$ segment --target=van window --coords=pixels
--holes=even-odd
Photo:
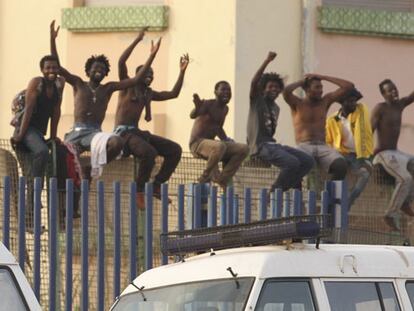
[[[311,311],[315,310],[309,280],[269,280],[264,285],[255,310],[258,311]]]
[[[374,311],[378,310],[387,311],[400,311],[400,309],[393,285],[391,282],[338,282],[325,282],[325,286],[329,301],[330,306],[332,310],[341,311]]]
[[[407,282],[406,283],[406,288],[408,295],[410,299],[411,304],[413,307],[414,310],[414,281],[409,281]]]
[[[111,311],[156,311],[160,310],[185,311],[209,311],[228,310],[243,311],[255,278],[233,278],[228,279],[205,281],[182,284],[178,284],[154,289],[143,290],[122,296]]]
[[[11,311],[9,310],[18,311],[24,311],[28,310],[25,305],[22,295],[18,286],[16,282],[9,269],[4,267],[0,267],[0,311]]]

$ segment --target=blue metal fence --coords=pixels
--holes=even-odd
[[[187,228],[212,227],[217,225],[236,224],[240,222],[249,223],[252,218],[252,209],[256,206],[259,220],[274,218],[321,213],[333,213],[336,228],[344,228],[348,225],[347,214],[346,187],[343,182],[331,182],[326,185],[326,190],[322,191],[318,202],[317,193],[310,191],[306,193],[306,201],[304,194],[297,190],[284,193],[279,189],[270,194],[270,204],[268,204],[268,192],[264,189],[260,191],[258,205],[253,204],[252,191],[248,188],[244,189],[242,198],[230,186],[226,192],[219,196],[217,187],[195,184],[188,185],[186,195],[184,185],[179,185],[177,191],[177,206],[178,212],[177,225],[178,231]],[[105,191],[103,181],[97,181],[97,215],[89,215],[89,184],[84,179],[81,184],[81,228],[80,232],[81,254],[81,275],[80,310],[90,310],[89,271],[92,257],[96,258],[96,294],[92,295],[96,298],[96,310],[105,310],[105,294],[110,294],[105,289],[106,280],[112,280],[112,299],[119,295],[121,290],[121,187],[119,182],[113,182],[113,226],[111,244],[113,251],[113,276],[105,274],[105,265],[108,260],[105,256],[105,247],[109,241],[106,232],[104,195]],[[65,210],[65,281],[62,285],[57,274],[59,262],[58,258],[63,256],[58,245],[60,222],[57,182],[56,178],[50,178],[48,189],[48,235],[49,267],[48,279],[49,289],[48,310],[59,310],[63,305],[65,310],[73,310],[73,269],[74,227],[73,223],[74,205],[74,186],[71,180],[66,181]],[[40,244],[42,228],[41,217],[41,200],[42,182],[40,178],[35,178],[33,201],[34,215],[33,228],[28,228],[29,223],[25,223],[26,204],[25,199],[26,179],[20,176],[18,194],[18,258],[21,268],[25,270],[26,254],[26,231],[33,230],[34,234],[33,261],[33,286],[35,294],[39,299],[41,278],[40,267]],[[153,265],[153,240],[159,238],[154,236],[153,199],[153,186],[149,182],[145,188],[145,217],[144,248],[138,248],[138,229],[136,201],[136,184],[132,182],[129,189],[129,279],[133,280],[140,270],[138,266],[138,249],[144,249],[144,270],[151,269]],[[3,177],[3,242],[8,248],[10,244],[10,177]],[[168,184],[163,184],[161,188],[161,215],[159,227],[161,233],[168,232],[169,216],[169,203]],[[91,253],[89,230],[90,217],[97,217],[96,253]],[[64,286],[65,294],[64,302],[60,301],[59,288]],[[161,264],[168,264],[168,256],[161,256]],[[304,206],[303,201],[307,202]]]

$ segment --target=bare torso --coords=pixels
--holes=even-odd
[[[204,109],[206,109],[204,114],[201,115],[196,118],[191,133],[190,144],[199,139],[214,139],[222,128],[228,111],[228,106],[220,104],[215,100],[207,100],[203,102]]]
[[[405,106],[400,102],[393,104],[383,103],[378,104],[375,108],[372,116],[378,119],[376,130],[377,130],[377,151],[388,150],[396,150],[400,133],[402,118],[402,112]]]
[[[292,109],[292,115],[296,141],[297,143],[309,141],[325,141],[325,125],[327,113],[329,107],[323,100],[323,99],[317,102],[310,102],[307,98],[302,99],[300,104],[296,105],[295,109]]]
[[[138,123],[140,119],[142,113],[147,103],[151,102],[151,95],[152,91],[149,89],[145,89],[149,92],[143,92],[134,87],[120,92],[119,97],[115,120],[115,126],[122,125],[127,125],[134,126],[138,127]]]
[[[75,103],[74,116],[75,122],[78,123],[94,124],[101,125],[104,119],[108,104],[112,94],[112,91],[109,90],[108,84],[100,85],[94,89],[86,82],[81,80],[74,86],[74,99]]]

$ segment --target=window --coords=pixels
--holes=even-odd
[[[0,311],[11,311],[9,310],[18,311],[24,311],[28,310],[25,304],[24,299],[16,281],[12,275],[11,271],[5,267],[0,267],[0,302],[1,300],[0,307]]]
[[[411,304],[413,307],[414,310],[414,281],[408,281],[406,284],[406,288],[408,295],[410,299]]]
[[[265,283],[261,293],[255,311],[311,311],[315,310],[310,284],[308,280],[270,280]]]
[[[413,11],[414,7],[414,0],[391,0],[393,1],[387,0],[322,0],[323,5],[329,5],[347,8],[357,8],[378,10],[395,11],[407,12]]]
[[[114,311],[156,311],[161,310],[194,311],[212,311],[225,310],[240,311],[244,310],[245,305],[255,278],[234,278],[232,279],[216,280],[173,285],[160,288],[144,290],[123,296],[120,299],[112,309]]]
[[[386,311],[400,311],[400,309],[393,285],[391,282],[325,282],[325,286],[331,309],[337,311],[375,311],[379,310]]]

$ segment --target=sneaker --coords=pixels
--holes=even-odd
[[[384,218],[384,222],[394,231],[400,231],[400,228],[398,224],[397,225],[396,217],[391,216],[389,215],[385,215]]]

